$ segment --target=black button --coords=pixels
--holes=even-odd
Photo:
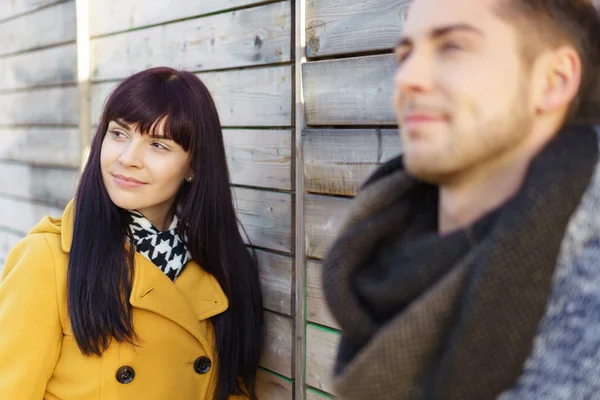
[[[117,370],[116,377],[117,381],[123,384],[127,384],[131,382],[134,378],[135,376],[135,372],[133,368],[129,366],[122,366]]]
[[[194,363],[194,370],[199,374],[205,374],[210,371],[211,365],[211,360],[207,357],[204,356],[197,358]]]

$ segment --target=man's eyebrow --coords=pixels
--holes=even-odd
[[[479,29],[471,25],[460,23],[441,27],[434,29],[429,35],[430,38],[436,39],[457,31],[465,31],[474,33],[481,36],[483,35],[483,32]],[[402,36],[397,43],[396,47],[410,46],[413,42],[410,37]]]

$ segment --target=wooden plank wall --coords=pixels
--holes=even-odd
[[[76,86],[76,35],[75,4],[73,0],[14,0],[0,2],[0,269],[9,250],[44,214],[59,216],[74,192],[80,156],[77,133],[78,115],[78,102]]]
[[[136,72],[155,66],[169,66],[194,72],[207,85],[216,103],[224,130],[224,139],[239,218],[259,259],[267,328],[259,378],[259,393],[263,399],[292,400],[294,385],[294,250],[293,246],[294,190],[292,175],[294,148],[292,49],[294,43],[292,26],[293,16],[292,1],[224,0],[190,1],[186,0],[158,1],[134,0],[90,0],[90,13],[95,16],[90,20],[91,84],[91,124],[96,126],[106,97],[120,80]]]
[[[303,91],[307,127],[302,132],[304,176],[304,218],[306,238],[306,346],[305,399],[320,400],[334,397],[330,374],[333,369],[339,337],[339,327],[327,308],[321,283],[322,267],[321,261],[335,237],[354,196],[361,185],[377,166],[401,152],[397,125],[391,104],[392,81],[395,65],[392,51],[407,13],[408,0],[306,0],[306,63],[302,65]]]

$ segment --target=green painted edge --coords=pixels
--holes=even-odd
[[[341,335],[341,333],[339,330],[322,325],[313,323],[314,322],[310,322],[306,325],[308,325],[314,328],[325,332],[330,333],[337,335]]]
[[[331,399],[334,397],[330,394],[317,389],[311,387],[307,387],[306,391],[309,392],[311,392],[320,396],[327,399]]]
[[[261,366],[259,366],[258,369],[259,369],[270,374],[275,376],[289,383],[294,383],[294,380],[291,379],[280,374],[276,372]]]

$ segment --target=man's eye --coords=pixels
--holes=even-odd
[[[454,41],[448,41],[443,43],[442,48],[443,51],[448,51],[452,52],[455,51],[459,51],[463,49],[463,47],[458,43]]]

